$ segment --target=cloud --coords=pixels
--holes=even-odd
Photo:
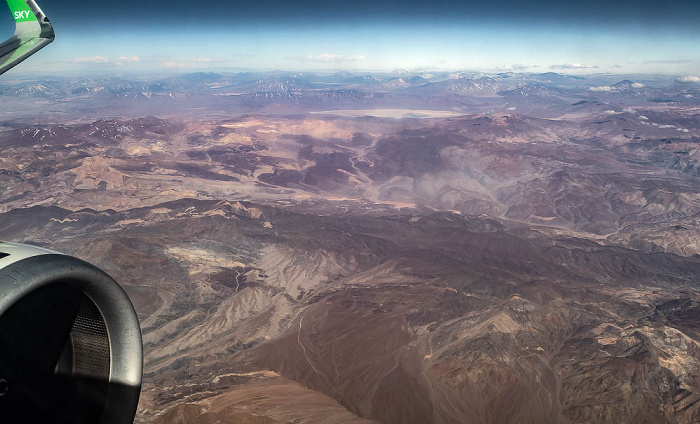
[[[138,62],[140,60],[139,56],[120,56],[118,60],[114,61],[114,64],[118,66],[123,66],[125,62],[130,63]]]
[[[133,63],[138,62],[141,60],[139,56],[121,56],[115,59],[102,56],[94,56],[90,57],[76,57],[73,62],[80,63],[103,64],[110,64],[120,66],[124,65],[124,63]]]
[[[365,55],[344,55],[328,53],[318,53],[320,54],[315,54],[304,57],[295,57],[294,59],[301,61],[321,62],[328,63],[333,63],[355,61],[363,61],[368,59]]]
[[[339,55],[335,54],[321,53],[323,54],[312,55],[311,58],[312,61],[321,62],[331,62],[354,61],[362,61],[368,59],[363,55]]]
[[[496,70],[507,71],[512,71],[525,70],[535,68],[539,66],[535,65],[517,64],[513,64],[511,65],[503,65],[497,66]]]
[[[221,63],[221,58],[205,57],[191,57],[187,58],[177,57],[171,60],[167,60],[161,59],[160,63],[162,67],[169,68],[188,68],[207,69],[216,63]]]
[[[596,86],[594,87],[589,87],[590,92],[591,91],[600,92],[609,92],[613,90],[613,87],[609,86]]]
[[[685,59],[681,59],[677,60],[651,60],[643,62],[645,64],[682,64],[691,62],[691,60]]]
[[[641,83],[635,82],[631,84],[632,89],[633,88],[642,88],[646,85]]]
[[[164,62],[162,65],[167,68],[173,68],[184,67],[188,65],[188,64],[183,62],[167,61],[169,62]]]
[[[700,77],[688,75],[689,76],[682,76],[676,79],[675,81],[681,83],[696,83],[700,82]]]
[[[585,64],[578,62],[574,62],[572,63],[567,63],[559,65],[553,65],[549,67],[552,69],[585,69],[598,68],[598,66],[596,65],[591,65]]]
[[[94,56],[90,57],[76,57],[73,62],[80,63],[89,63],[104,64],[109,62],[109,59],[107,57],[99,56]]]
[[[190,61],[197,63],[207,63],[212,62],[217,60],[217,59],[209,57],[192,57],[191,56]]]

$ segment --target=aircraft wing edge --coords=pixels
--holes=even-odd
[[[6,0],[11,13],[15,21],[15,32],[11,37],[0,45],[0,75],[17,65],[39,50],[53,41],[55,37],[54,30],[47,17],[34,0]]]

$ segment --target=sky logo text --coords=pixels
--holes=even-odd
[[[24,11],[14,11],[14,16],[15,20],[25,19],[29,18],[29,16],[31,12],[28,10]]]

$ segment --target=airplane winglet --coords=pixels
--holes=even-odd
[[[15,66],[53,41],[55,37],[54,30],[47,17],[39,7],[34,0],[6,0],[13,17],[16,25],[14,34],[7,40],[0,45],[0,75]]]

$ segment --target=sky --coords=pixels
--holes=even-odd
[[[594,73],[657,73],[700,76],[700,1],[599,1],[506,0],[476,1],[432,0],[428,1],[350,0],[341,1],[303,0],[257,0],[252,2],[157,0],[133,1],[37,0],[54,25],[56,41],[27,61],[22,69],[67,73],[92,72],[119,75],[124,73],[257,70],[330,71],[452,70],[533,72]],[[14,27],[8,12],[5,21],[6,35],[10,35]]]

